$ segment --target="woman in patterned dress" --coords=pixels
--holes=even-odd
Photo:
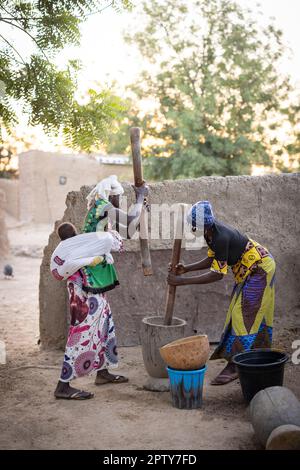
[[[208,246],[208,254],[206,258],[198,262],[188,265],[179,264],[175,274],[170,272],[168,278],[169,284],[174,285],[206,284],[221,280],[231,267],[235,280],[234,286],[222,336],[218,346],[212,355],[211,359],[225,358],[229,363],[212,382],[213,386],[226,384],[237,378],[236,369],[232,361],[232,357],[239,352],[245,351],[256,348],[270,348],[272,340],[275,290],[275,262],[269,251],[261,245],[233,228],[218,221],[214,218],[211,205],[208,201],[199,201],[190,210],[187,220],[194,232],[198,230],[204,231],[204,237]],[[210,269],[207,273],[195,276],[181,276],[185,273],[204,269]]]
[[[110,307],[105,293],[119,284],[116,271],[109,255],[97,256],[89,266],[85,266],[68,278],[67,287],[69,295],[71,323],[67,341],[61,375],[54,394],[56,398],[73,399],[88,399],[93,397],[92,393],[76,389],[70,386],[70,381],[96,371],[95,385],[100,385],[106,383],[121,383],[129,381],[125,376],[111,374],[107,369],[118,367],[118,357],[114,324]],[[126,220],[127,226],[132,225],[137,226],[148,187],[144,186],[135,189],[137,202],[130,214],[120,213],[118,195],[114,193],[109,201],[100,196],[89,202],[89,209],[82,232],[87,233],[95,231],[97,226],[102,230],[108,231],[108,215],[112,218]],[[78,235],[73,224],[65,223],[58,226],[58,236],[63,240]],[[113,238],[112,251],[123,251],[123,242],[117,231],[109,230]],[[118,229],[120,224],[116,224]]]

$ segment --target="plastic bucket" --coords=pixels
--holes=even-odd
[[[289,358],[287,354],[282,351],[271,349],[254,349],[246,352],[240,353],[233,357],[233,362],[237,367],[243,395],[246,401],[250,402],[256,393],[263,389],[274,386],[283,386],[284,370],[284,365]]]
[[[170,389],[173,406],[182,409],[191,409],[200,408],[202,405],[203,389],[204,377],[207,367],[205,366],[197,370],[183,371],[167,367],[167,369],[170,381]]]

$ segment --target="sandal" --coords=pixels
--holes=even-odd
[[[68,395],[69,394],[62,394],[64,393],[59,394],[55,394],[55,398],[58,399],[63,399],[72,400],[70,399],[77,400],[84,400],[89,399],[94,397],[94,395],[92,393],[79,390],[77,390],[77,391]]]
[[[126,383],[128,382],[128,378],[124,376],[120,375],[111,375],[112,378],[106,377],[97,376],[95,380],[95,385],[101,385],[109,383]]]

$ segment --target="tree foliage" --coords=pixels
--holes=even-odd
[[[76,98],[76,75],[80,67],[78,61],[70,61],[66,70],[58,69],[55,64],[55,57],[67,45],[78,45],[80,40],[80,25],[88,16],[108,7],[117,9],[129,7],[131,2],[127,0],[114,0],[110,2],[99,0],[30,0],[24,1],[0,0],[0,125],[11,131],[18,120],[15,103],[22,107],[22,111],[27,114],[29,125],[42,125],[46,132],[52,134],[60,133],[64,136],[66,144],[76,149],[88,150],[100,144],[106,137],[112,123],[119,115],[123,108],[123,103],[111,90],[105,89],[88,91],[84,104],[80,104]],[[30,40],[33,51],[29,57],[20,46],[20,42],[15,42],[14,37],[17,33]]]
[[[145,150],[154,157],[149,158],[147,168],[149,176],[155,179],[189,177],[214,174],[221,175],[249,174],[252,163],[270,165],[274,152],[272,134],[288,116],[282,111],[291,91],[290,79],[278,73],[278,64],[285,52],[281,33],[271,21],[266,27],[260,26],[249,10],[243,8],[233,0],[143,0],[143,19],[138,30],[127,34],[127,41],[137,45],[141,53],[151,66],[141,74],[140,81],[132,88],[138,100],[151,97],[157,104],[155,111],[144,113],[139,121],[145,132],[145,141],[151,142]]]

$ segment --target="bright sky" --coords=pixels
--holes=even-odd
[[[101,13],[90,17],[82,28],[82,39],[80,48],[67,52],[79,56],[85,66],[81,74],[81,84],[85,86],[92,81],[115,80],[121,85],[129,84],[135,79],[142,65],[142,61],[136,49],[125,44],[122,35],[122,31],[135,24],[135,11],[116,14],[113,10],[107,9]],[[298,51],[300,42],[300,29],[299,25],[300,15],[300,0],[261,0],[260,9],[263,14],[263,21],[270,17],[274,17],[279,28],[283,30],[285,43],[291,48],[290,58],[284,61],[283,70],[290,73],[294,81],[300,83],[300,55]],[[236,0],[242,5],[251,7],[254,12],[258,3],[254,0]],[[141,0],[134,0],[137,6],[141,4]]]

